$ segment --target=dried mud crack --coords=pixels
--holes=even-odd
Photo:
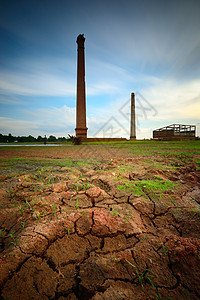
[[[0,222],[0,296],[2,300],[11,299],[91,299],[95,300],[106,299],[200,299],[200,196],[199,173],[192,159],[188,161],[181,160],[181,165],[176,168],[172,167],[165,170],[148,165],[133,155],[126,159],[121,151],[113,158],[89,163],[85,165],[55,166],[51,168],[34,168],[28,173],[15,170],[15,173],[1,174],[0,193],[1,207]],[[154,164],[165,164],[166,157],[154,157]],[[176,162],[173,155],[168,162],[172,166]],[[94,156],[90,147],[90,154]]]

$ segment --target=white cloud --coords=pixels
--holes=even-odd
[[[121,87],[124,83],[128,83],[131,82],[132,84],[139,83],[142,81],[145,82],[153,82],[158,81],[157,77],[151,74],[150,75],[143,73],[137,72],[139,71],[135,68],[129,68],[126,64],[126,67],[121,67],[119,62],[112,63],[97,59],[92,58],[88,58],[86,72],[87,70],[86,78],[91,82],[95,81],[96,79],[100,79],[105,81],[106,82],[111,84],[115,83],[116,87]]]
[[[28,135],[30,134],[37,137],[39,135],[45,135],[50,136],[48,135],[62,136],[66,136],[69,134],[74,134],[75,122],[75,108],[71,108],[64,106],[59,108],[43,109],[37,109],[32,111],[32,112],[24,110],[24,119],[8,118],[0,117],[0,131],[2,134],[6,134],[10,133],[15,136],[22,135]],[[23,120],[28,118],[30,121]]]
[[[46,96],[44,95],[54,96],[58,96],[64,95],[70,96],[75,94],[75,88],[73,83],[71,79],[61,77],[52,75],[47,73],[40,73],[40,72],[32,74],[27,73],[23,73],[5,72],[5,71],[0,73],[0,90],[2,94],[6,94],[29,95],[39,95]]]
[[[95,83],[90,86],[88,86],[87,90],[87,94],[88,96],[101,95],[111,95],[117,93],[117,91],[120,92],[120,91],[119,87],[118,87],[113,84],[114,85],[104,82],[98,82],[100,83]]]
[[[0,104],[15,105],[21,105],[25,103],[24,101],[23,101],[18,97],[10,95],[0,95]]]
[[[27,135],[31,134],[31,132],[36,130],[37,128],[37,126],[35,122],[31,121],[20,120],[12,118],[0,117],[0,131],[2,134],[6,134],[10,133],[15,136],[22,135]]]
[[[62,135],[66,136],[67,134],[71,134],[74,132],[75,124],[75,108],[71,108],[64,105],[63,107],[57,108],[54,107],[46,109],[37,109],[32,111],[28,111],[24,110],[24,114],[25,114],[31,118],[33,118],[38,125],[38,129],[41,130],[47,134],[53,134],[57,136],[62,133]]]

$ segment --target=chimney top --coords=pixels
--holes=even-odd
[[[77,42],[76,40],[77,44],[79,41],[83,41],[84,43],[85,39],[84,34],[79,34],[77,38]]]

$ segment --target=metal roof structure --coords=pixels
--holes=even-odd
[[[154,139],[167,140],[194,140],[195,138],[196,126],[194,125],[173,124],[167,126],[154,130],[153,133],[153,137]]]

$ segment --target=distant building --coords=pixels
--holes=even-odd
[[[196,125],[187,125],[177,124],[173,124],[165,127],[160,128],[153,131],[153,139],[155,139],[167,141],[178,141],[191,140],[195,140]]]

